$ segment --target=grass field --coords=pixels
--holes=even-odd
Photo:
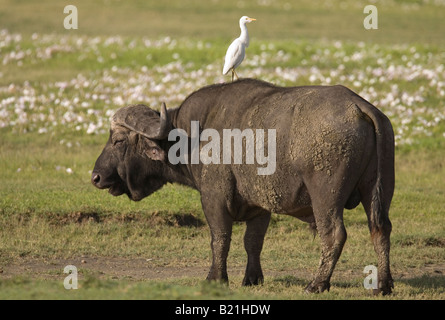
[[[317,295],[303,295],[303,289],[317,268],[320,251],[319,237],[313,238],[306,224],[290,217],[274,215],[266,237],[262,258],[265,284],[255,288],[240,287],[246,260],[242,239],[245,225],[235,224],[228,266],[230,281],[229,287],[203,282],[210,265],[210,237],[197,192],[179,185],[168,185],[142,202],[134,203],[123,197],[114,198],[90,184],[91,170],[107,139],[110,116],[123,105],[142,102],[157,109],[164,100],[168,107],[177,107],[187,95],[202,86],[231,80],[221,73],[226,48],[239,32],[237,21],[244,13],[258,19],[249,26],[251,42],[244,62],[237,71],[240,76],[258,78],[280,85],[341,84],[348,86],[385,112],[392,121],[396,136],[396,189],[390,215],[393,225],[391,257],[395,288],[393,296],[378,299],[445,299],[445,166],[445,22],[445,3],[438,1],[373,1],[379,10],[379,30],[364,30],[363,25],[365,1],[298,1],[298,5],[287,1],[104,1],[100,2],[72,1],[79,11],[79,30],[63,29],[63,5],[58,1],[0,1],[0,299],[327,299],[375,299],[363,288],[364,266],[378,263],[368,232],[366,217],[361,207],[344,213],[348,239],[333,276],[330,292]],[[79,290],[65,290],[63,267],[69,263],[79,268]]]

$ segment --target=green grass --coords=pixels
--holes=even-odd
[[[327,84],[341,83],[366,96],[390,117],[396,133],[396,189],[390,215],[393,225],[391,259],[396,282],[394,296],[384,299],[444,299],[443,271],[445,232],[443,227],[445,184],[445,110],[443,89],[445,91],[443,26],[444,6],[409,1],[379,2],[379,30],[367,31],[362,27],[364,2],[346,1],[343,7],[335,2],[331,8],[325,2],[299,1],[297,6],[291,2],[275,1],[268,6],[236,1],[213,2],[187,1],[130,1],[74,2],[79,11],[79,30],[63,30],[63,4],[55,1],[35,2],[0,0],[0,20],[8,32],[1,35],[0,52],[0,252],[0,299],[107,299],[375,299],[362,287],[364,266],[377,263],[367,227],[366,217],[361,206],[344,214],[348,240],[333,277],[331,292],[316,296],[303,294],[303,289],[316,269],[320,254],[319,237],[313,239],[307,225],[291,217],[274,215],[265,242],[262,256],[265,285],[254,288],[240,287],[246,256],[242,243],[244,224],[235,224],[229,260],[230,287],[204,283],[206,271],[198,276],[148,281],[112,277],[89,270],[88,263],[80,271],[79,290],[68,291],[63,288],[64,273],[54,270],[10,276],[1,272],[13,263],[92,257],[149,258],[153,267],[198,267],[206,270],[210,263],[210,238],[198,192],[178,185],[169,185],[139,203],[132,202],[123,196],[115,198],[91,185],[90,178],[94,163],[106,141],[110,113],[124,103],[144,102],[156,108],[165,100],[169,107],[177,106],[188,94],[204,85],[229,80],[219,74],[226,47],[239,32],[237,21],[243,13],[258,19],[248,26],[252,41],[238,73],[284,85]]]
[[[211,287],[207,284],[193,283],[188,283],[181,285],[162,282],[154,282],[150,283],[144,282],[133,283],[113,281],[100,281],[89,278],[85,284],[77,290],[65,290],[60,282],[38,281],[32,281],[25,279],[16,279],[9,281],[4,281],[0,285],[6,295],[0,297],[7,300],[26,299],[51,299],[59,300],[62,299],[68,299],[72,300],[79,299],[127,299],[150,299],[154,300],[163,299],[208,299],[210,298],[223,300],[234,299],[238,300],[249,299],[308,299],[308,295],[303,295],[301,285],[295,284],[293,279],[277,279],[273,286],[267,286],[269,293],[271,288],[275,289],[278,295],[263,294],[256,292],[252,294],[253,289],[249,292],[243,289],[235,290],[231,290],[227,287],[215,286]],[[338,292],[331,292],[315,298],[319,299],[339,299]],[[354,299],[354,292],[350,290],[350,298]],[[406,284],[404,289],[409,291],[409,284]],[[346,290],[344,287],[338,290]],[[435,287],[431,285],[431,290]]]
[[[445,280],[443,276],[423,276],[413,279],[400,280],[397,284],[397,290],[393,295],[385,297],[373,295],[363,289],[362,284],[363,279],[357,278],[352,281],[332,281],[332,287],[330,291],[319,295],[308,295],[303,293],[306,283],[300,279],[292,276],[274,277],[261,286],[248,288],[239,286],[242,278],[236,277],[237,283],[231,282],[229,286],[216,283],[210,283],[196,279],[181,279],[157,281],[137,281],[101,279],[94,275],[88,275],[79,279],[78,290],[66,290],[63,286],[63,281],[49,280],[37,280],[24,277],[18,277],[6,280],[0,280],[0,300],[41,299],[64,300],[89,299],[100,300],[104,299],[121,300],[119,299],[132,300],[148,299],[153,300],[207,300],[211,299],[220,300],[263,300],[267,299],[278,300],[333,300],[342,299],[365,300],[433,299],[443,299]]]
[[[54,0],[37,3],[26,1],[2,0],[0,16],[3,27],[12,31],[26,34],[39,33],[66,33],[85,34],[90,36],[119,34],[129,36],[156,38],[160,36],[168,36],[205,39],[223,38],[227,41],[233,38],[239,31],[237,20],[244,14],[257,18],[258,23],[249,26],[255,39],[275,40],[280,39],[315,39],[319,38],[386,43],[410,43],[425,42],[443,45],[444,40],[439,30],[443,28],[443,17],[445,9],[442,5],[417,4],[410,1],[399,1],[395,2],[379,1],[375,4],[379,13],[379,29],[370,31],[363,28],[363,21],[366,16],[363,12],[364,7],[370,3],[363,1],[335,1],[329,2],[304,0],[297,3],[283,0],[258,3],[257,1],[223,1],[213,2],[196,0],[192,1],[171,0],[159,2],[155,1],[97,1],[93,2],[82,0],[70,2],[78,7],[79,30],[64,30],[63,23],[65,16],[63,9],[66,4]]]

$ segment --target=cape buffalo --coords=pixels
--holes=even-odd
[[[244,238],[244,244],[248,259],[243,285],[255,285],[263,282],[260,256],[271,213],[291,215],[313,225],[321,238],[322,250],[318,271],[306,288],[306,292],[322,292],[330,289],[330,279],[347,237],[343,219],[344,208],[351,209],[362,203],[366,212],[374,248],[378,256],[378,289],[384,294],[390,293],[393,286],[389,261],[391,224],[388,215],[394,189],[394,136],[391,123],[381,111],[353,92],[342,86],[279,87],[258,80],[245,79],[234,82],[207,86],[189,95],[178,108],[167,110],[163,103],[160,113],[142,105],[132,105],[119,109],[112,119],[109,139],[96,163],[91,177],[93,185],[101,189],[109,188],[109,193],[116,196],[126,193],[131,200],[138,201],[159,189],[166,183],[179,183],[196,189],[200,192],[202,207],[211,231],[212,264],[207,279],[227,281],[226,259],[228,255],[233,221],[246,221],[247,226]],[[258,174],[258,163],[191,163],[193,125],[199,123],[199,135],[207,129],[222,136],[226,129],[274,129],[276,136],[275,150],[270,146],[268,152],[275,152],[276,169],[270,174]],[[168,152],[178,141],[178,137],[169,140],[169,133],[179,128],[189,142],[185,161],[172,163]],[[197,143],[200,151],[208,142],[201,138]],[[243,156],[247,158],[247,151],[243,150]]]

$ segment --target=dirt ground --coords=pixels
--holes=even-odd
[[[178,267],[154,266],[150,263],[150,259],[136,258],[110,257],[81,257],[77,259],[60,259],[48,260],[32,259],[28,258],[13,262],[0,268],[0,278],[11,278],[19,275],[42,279],[59,279],[64,275],[63,270],[67,265],[73,265],[77,267],[80,277],[82,274],[91,274],[99,278],[108,279],[119,279],[136,280],[159,279],[206,276],[207,267]]]
[[[205,279],[210,266],[157,266],[152,263],[151,259],[116,257],[80,257],[76,259],[54,259],[54,260],[30,258],[22,258],[0,267],[0,279],[6,279],[18,276],[28,277],[34,279],[53,279],[51,280],[64,279],[65,275],[62,270],[68,265],[73,265],[77,267],[80,280],[83,274],[90,274],[96,277],[104,279],[121,279],[137,281],[146,280],[158,280],[191,277],[195,277]],[[395,281],[402,279],[408,279],[423,276],[445,276],[445,263],[427,265],[421,268],[414,268],[403,271],[393,270],[392,274]],[[293,276],[303,280],[310,280],[313,276],[312,271],[302,270],[270,270],[264,269],[263,271],[265,278],[285,276]],[[333,280],[345,280],[358,277],[364,277],[360,270],[334,270]],[[244,272],[244,267],[235,267],[228,265],[229,276],[243,276]]]

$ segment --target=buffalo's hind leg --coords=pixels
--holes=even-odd
[[[333,271],[342,251],[345,242],[347,237],[346,230],[343,223],[343,208],[338,206],[331,207],[327,205],[330,202],[326,201],[322,204],[320,200],[319,204],[313,205],[313,209],[317,227],[317,231],[321,238],[322,254],[319,264],[318,270],[314,280],[306,287],[305,291],[309,293],[320,293],[330,289],[330,281]]]
[[[242,285],[246,286],[262,284],[264,280],[260,262],[260,255],[262,250],[264,239],[269,224],[271,213],[262,209],[256,209],[260,211],[254,218],[246,222],[246,230],[244,238],[244,246],[247,253],[248,259],[245,275]]]
[[[384,295],[392,293],[392,289],[394,286],[390,270],[390,234],[392,229],[392,225],[388,217],[389,205],[391,198],[386,200],[382,194],[383,205],[378,209],[385,211],[377,214],[381,216],[378,226],[372,218],[372,189],[367,186],[374,184],[368,182],[368,185],[363,185],[361,191],[363,195],[362,199],[362,203],[368,218],[368,224],[375,252],[378,254],[378,292],[380,292]],[[393,193],[389,192],[390,195]]]
[[[375,250],[378,256],[378,292],[382,292],[383,295],[391,294],[394,287],[393,280],[390,271],[390,261],[389,257],[390,247],[390,235],[392,226],[388,219],[384,224],[382,228],[376,229],[371,230],[371,235]]]

